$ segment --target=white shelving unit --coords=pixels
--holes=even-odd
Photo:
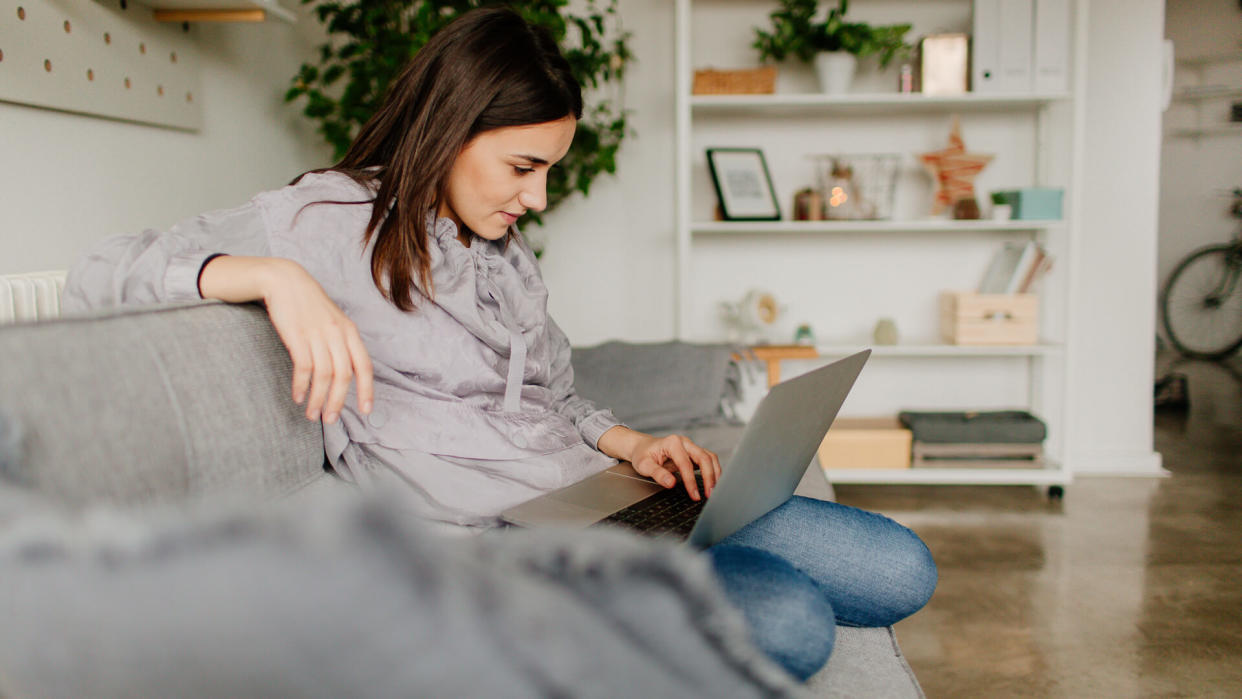
[[[1242,52],[1176,60],[1176,65],[1181,68],[1198,72],[1198,84],[1181,88],[1173,92],[1171,99],[1175,102],[1193,104],[1196,111],[1194,127],[1167,129],[1166,136],[1174,138],[1192,138],[1226,136],[1242,134],[1242,123],[1232,122],[1208,123],[1204,121],[1204,108],[1219,100],[1227,100],[1242,97],[1242,86],[1234,84],[1203,84],[1205,69],[1229,63],[1242,64]]]
[[[1077,158],[1074,127],[1081,127],[1077,117],[1068,118],[1072,128],[1052,125],[1045,117],[1048,108],[1062,104],[1071,115],[1082,88],[1072,74],[1073,91],[1063,94],[971,94],[951,96],[887,93],[851,94],[691,95],[693,70],[709,66],[694,64],[695,5],[733,13],[737,4],[719,0],[676,0],[676,57],[677,333],[685,339],[703,339],[700,321],[693,314],[704,307],[704,299],[695,298],[693,276],[719,272],[695,267],[701,248],[726,249],[733,245],[766,245],[779,250],[788,245],[791,255],[802,254],[805,243],[828,244],[838,240],[853,246],[888,246],[898,255],[910,241],[954,240],[959,244],[993,247],[1000,241],[1017,236],[1041,240],[1055,238],[1059,265],[1069,268],[1075,226],[1071,214],[1073,160]],[[1065,221],[960,221],[928,219],[871,221],[751,222],[701,220],[703,183],[711,181],[694,138],[700,123],[788,123],[797,120],[830,127],[835,119],[945,119],[956,113],[976,115],[995,121],[1018,115],[1033,125],[1033,153],[1024,153],[1032,162],[1031,184],[1064,187],[1067,193]],[[1001,363],[1028,377],[1019,399],[1048,420],[1050,435],[1064,434],[1067,420],[1067,336],[1070,325],[1069,280],[1073,278],[1069,272],[1062,275],[1053,308],[1046,308],[1043,325],[1056,325],[1055,339],[1033,346],[954,346],[932,341],[873,347],[872,365],[893,362],[941,363],[969,376],[971,362]],[[1064,486],[1071,481],[1071,470],[1059,453],[1046,453],[1044,468],[925,468],[901,470],[833,469],[828,477],[836,483],[872,483]],[[859,344],[820,344],[816,349],[819,363],[857,352]],[[1084,54],[1085,14],[1075,9],[1071,29],[1075,54]],[[1057,167],[1050,167],[1053,148],[1061,148]],[[866,304],[866,298],[850,298],[847,303]],[[773,285],[780,287],[779,272],[774,272]],[[925,291],[933,297],[943,289],[933,288]]]

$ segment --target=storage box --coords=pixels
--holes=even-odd
[[[1012,207],[1011,220],[1060,220],[1062,216],[1062,210],[1063,190],[1052,188],[1022,188],[1014,190],[1001,190],[993,193],[994,198],[998,198]]]
[[[941,296],[941,333],[947,343],[959,345],[1032,345],[1038,343],[1038,297],[1033,294],[994,295],[965,292],[944,292]]]
[[[704,69],[695,71],[692,89],[692,93],[696,95],[739,94],[771,94],[775,92],[776,67],[768,66],[753,69],[727,70]]]
[[[825,470],[838,469],[906,469],[910,467],[911,455],[912,433],[900,425],[896,418],[840,418],[835,421],[818,451],[820,464]]]

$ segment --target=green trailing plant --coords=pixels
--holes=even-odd
[[[824,21],[815,21],[818,11],[818,0],[781,0],[779,8],[769,15],[772,23],[771,31],[755,28],[756,39],[752,46],[759,52],[761,60],[773,59],[779,61],[792,56],[806,62],[811,61],[816,53],[827,51],[845,51],[861,58],[878,54],[880,66],[885,68],[896,56],[908,54],[910,47],[904,40],[904,35],[911,30],[911,24],[903,24],[874,27],[865,23],[852,23],[845,20],[849,0],[841,0],[836,8],[830,9]]]
[[[557,42],[585,93],[587,104],[567,156],[548,173],[546,213],[577,192],[585,196],[600,173],[615,174],[619,147],[628,133],[627,112],[617,99],[606,99],[608,92],[618,95],[626,66],[633,58],[628,45],[630,34],[618,28],[617,0],[589,0],[573,3],[577,10],[569,10],[570,0],[534,0],[502,2],[487,0],[301,0],[305,4],[313,4],[315,16],[325,25],[330,40],[319,48],[319,61],[302,64],[284,98],[289,103],[305,97],[303,115],[318,123],[317,130],[333,148],[336,160],[344,155],[358,130],[381,105],[386,89],[410,58],[427,43],[433,34],[465,12],[481,6],[508,5],[530,23],[545,27]],[[542,224],[540,215],[530,212],[524,219]]]

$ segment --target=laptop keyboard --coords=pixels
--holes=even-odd
[[[674,488],[660,491],[601,520],[598,525],[619,526],[652,536],[684,539],[688,537],[706,502],[705,498],[698,501],[691,500],[680,480]],[[704,493],[702,478],[696,474],[700,495]]]

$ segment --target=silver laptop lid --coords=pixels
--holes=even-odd
[[[791,497],[871,353],[869,349],[772,387],[748,423],[729,463],[724,469],[687,542],[697,548],[707,548],[783,503]]]

